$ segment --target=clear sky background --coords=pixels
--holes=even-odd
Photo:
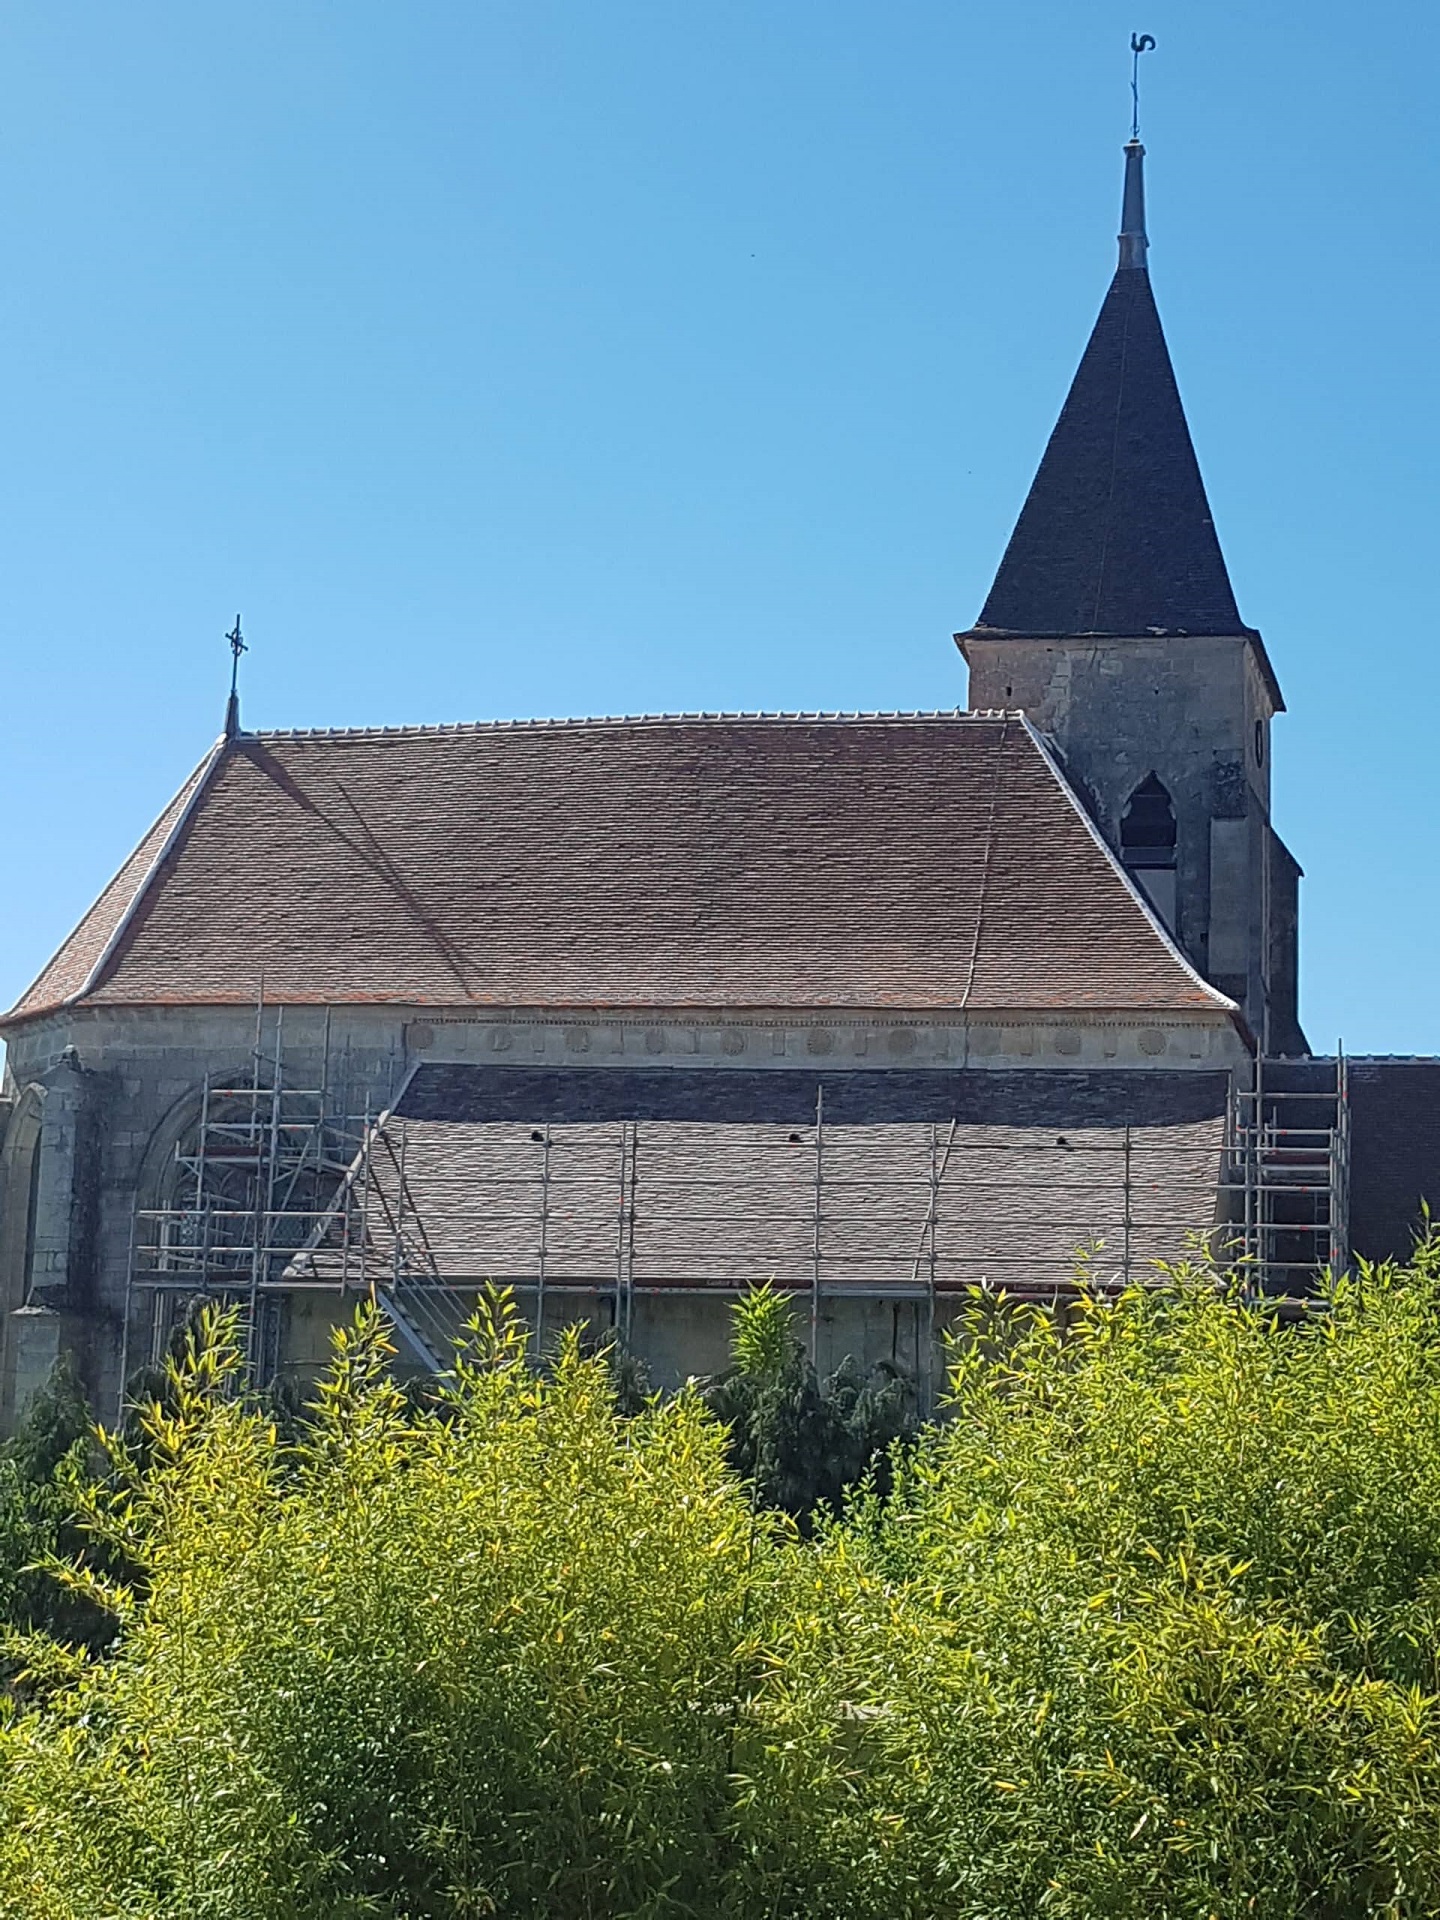
[[[12,1002],[220,729],[228,669],[224,630],[243,612],[247,725],[326,726],[671,709],[941,707],[964,702],[964,671],[949,636],[976,616],[1113,268],[1132,28],[1157,36],[1143,69],[1153,279],[1243,616],[1263,630],[1291,709],[1275,730],[1276,822],[1303,862],[1303,1012],[1315,1046],[1440,1053],[1436,863],[1437,145],[1440,10],[1429,0],[1378,8],[1333,0],[565,0],[9,0],[0,17],[0,996]]]

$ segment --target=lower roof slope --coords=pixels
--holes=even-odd
[[[822,1090],[825,1127],[900,1123],[1034,1131],[1048,1138],[1082,1129],[1142,1131],[1207,1123],[1225,1114],[1230,1080],[1228,1071],[1125,1068],[1109,1065],[1099,1068],[794,1068],[500,1067],[467,1063],[423,1062],[412,1071],[394,1104],[394,1119],[447,1124],[606,1125],[629,1121],[804,1127],[813,1124]]]
[[[1356,1253],[1371,1260],[1408,1259],[1425,1224],[1425,1208],[1440,1216],[1440,1059],[1353,1059],[1348,1066],[1352,1137],[1349,1226],[1352,1246]]]
[[[1187,965],[1088,822],[1036,734],[1020,716],[939,714],[853,717],[704,717],[362,732],[243,734],[223,742],[9,1017],[12,1022],[64,1005],[251,1004],[261,983],[271,1003],[558,1007],[1234,1010]]]
[[[959,1070],[904,1072],[521,1070],[423,1065],[373,1134],[365,1171],[365,1245],[331,1231],[294,1263],[293,1277],[328,1282],[363,1276],[389,1288],[399,1260],[411,1282],[471,1289],[490,1281],[533,1285],[543,1265],[546,1289],[614,1287],[620,1231],[628,1280],[637,1287],[745,1289],[762,1273],[783,1288],[912,1292],[927,1273],[942,1292],[983,1283],[1050,1291],[1074,1283],[1079,1246],[1095,1249],[1088,1276],[1097,1285],[1150,1278],[1153,1261],[1185,1258],[1190,1237],[1216,1224],[1229,1075],[1205,1072]],[[628,1127],[632,1170],[624,1221],[616,1221],[616,1152]],[[941,1202],[926,1226],[927,1188],[938,1178]],[[817,1236],[817,1172],[823,1164],[825,1197]],[[823,1086],[823,1133],[815,1124]]]

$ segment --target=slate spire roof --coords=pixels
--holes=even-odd
[[[1143,147],[1134,139],[1125,147],[1125,180],[1119,265],[978,623],[978,629],[1028,635],[1143,635],[1149,633],[1246,635],[1222,555],[1152,292],[1148,270],[1144,204]]]

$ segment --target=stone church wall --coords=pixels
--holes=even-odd
[[[0,1377],[0,1423],[10,1425],[25,1394],[62,1344],[76,1350],[99,1413],[112,1418],[118,1401],[125,1291],[134,1208],[159,1203],[177,1142],[197,1118],[205,1074],[250,1084],[257,1026],[253,1009],[155,1009],[77,1014],[46,1019],[10,1037],[6,1072],[20,1111],[40,1093],[47,1117],[40,1134],[39,1213],[25,1202],[28,1171],[15,1153],[0,1203],[0,1296],[7,1309]],[[403,1020],[388,1012],[364,1012],[331,1018],[332,1080],[363,1107],[367,1096],[378,1111],[397,1086],[404,1070]],[[324,1015],[308,1011],[285,1016],[284,1050],[287,1079],[312,1085],[322,1071]],[[50,1317],[36,1326],[14,1325],[16,1310]],[[274,1016],[267,1018],[262,1049],[274,1050]]]
[[[1110,845],[1122,854],[1122,821],[1136,789],[1152,774],[1164,785],[1176,811],[1173,935],[1203,976],[1243,1006],[1257,1036],[1265,1025],[1267,1000],[1273,1048],[1300,1052],[1294,959],[1299,869],[1269,825],[1272,694],[1252,642],[1244,637],[1166,636],[1029,638],[979,636],[964,635],[972,707],[1020,707],[1059,750],[1066,774]]]
[[[62,1346],[77,1353],[98,1412],[112,1419],[120,1395],[126,1286],[135,1208],[163,1204],[178,1142],[197,1122],[204,1078],[248,1086],[257,1048],[253,1008],[87,1009],[34,1021],[10,1035],[6,1085],[11,1115],[0,1160],[0,1424],[9,1425]],[[706,1020],[691,1013],[545,1016],[499,1011],[483,1017],[383,1006],[285,1011],[281,1046],[286,1084],[316,1086],[326,1072],[333,1102],[354,1114],[383,1111],[420,1061],[470,1060],[593,1067],[625,1063],[688,1068],[792,1065],[1037,1067],[1082,1065],[1216,1069],[1245,1059],[1244,1044],[1223,1012],[1121,1020],[1075,1014],[987,1019],[776,1013]],[[309,1306],[293,1311],[288,1339],[300,1365],[322,1360],[328,1319]],[[268,1063],[275,1050],[277,1016],[266,1011],[259,1050]]]

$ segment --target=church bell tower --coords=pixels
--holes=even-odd
[[[1284,701],[1260,635],[1239,618],[1149,281],[1142,147],[1134,137],[1127,145],[1118,267],[979,620],[956,639],[970,669],[971,708],[1021,708],[1054,743],[1077,795],[1199,972],[1240,1004],[1257,1043],[1276,1054],[1305,1052],[1297,1011],[1298,866],[1270,823],[1270,728]]]

